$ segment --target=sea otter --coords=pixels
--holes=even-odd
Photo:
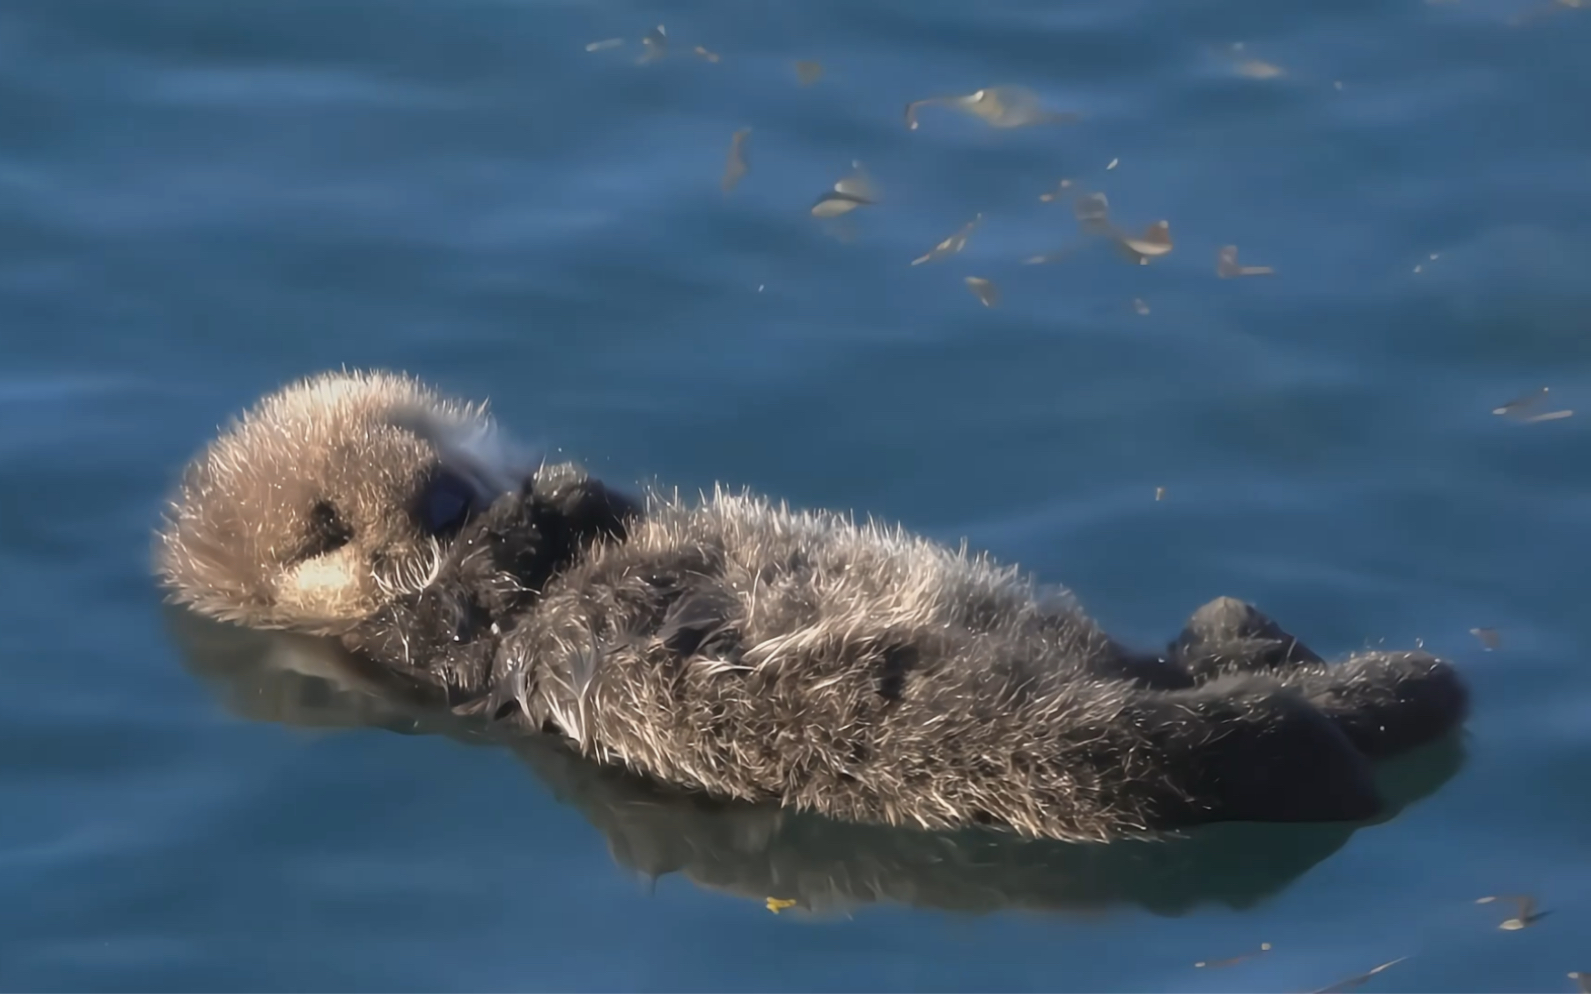
[[[1444,735],[1465,720],[1469,694],[1453,666],[1422,652],[1364,652],[1331,666],[1250,605],[1225,597],[1204,606],[1163,654],[1136,653],[1109,638],[1062,588],[1041,589],[1019,570],[876,523],[720,490],[692,502],[652,487],[628,496],[567,463],[540,462],[515,447],[482,406],[458,402],[403,374],[343,372],[310,377],[263,398],[187,466],[157,539],[157,570],[174,599],[211,618],[327,636],[456,712],[563,738],[577,752],[675,785],[854,820],[937,829],[980,823],[1062,840],[1106,840],[1224,821],[1359,821],[1382,809],[1369,763]]]

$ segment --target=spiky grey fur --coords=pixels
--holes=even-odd
[[[569,464],[539,467],[521,487],[498,493],[445,542],[397,521],[412,512],[390,480],[426,480],[428,463],[449,464],[460,411],[478,411],[436,400],[438,417],[416,414],[417,389],[407,380],[342,377],[335,489],[343,500],[370,504],[338,511],[340,521],[382,521],[382,534],[406,537],[377,549],[352,536],[334,555],[378,555],[387,571],[409,550],[425,556],[427,582],[353,600],[316,595],[316,605],[354,603],[335,629],[351,648],[420,683],[431,681],[454,707],[564,737],[582,754],[669,782],[743,800],[772,801],[845,819],[946,828],[979,822],[1058,839],[1099,840],[1215,821],[1363,820],[1380,809],[1367,762],[1434,738],[1463,721],[1468,696],[1452,667],[1423,653],[1367,653],[1330,667],[1249,606],[1225,598],[1205,606],[1165,655],[1136,655],[1109,639],[1062,589],[1042,592],[1017,569],[875,524],[720,491],[696,503],[653,491],[633,503]],[[229,494],[224,470],[247,477],[249,419],[216,442],[230,457],[178,499],[166,531],[164,564],[187,562],[190,541],[207,549],[207,572],[164,569],[180,598],[215,616],[294,628],[288,606],[254,602],[247,612],[224,604],[230,589],[279,590],[272,572],[307,568],[289,559],[263,561],[223,535],[184,530],[185,523],[249,518],[249,487]],[[313,467],[334,465],[313,450],[289,459],[274,447],[326,445],[324,431],[253,428],[253,438],[270,439],[269,465],[305,467],[288,482],[301,501],[324,490]],[[289,523],[258,521],[249,548],[292,547]],[[255,409],[259,417],[314,417],[313,404],[274,402]],[[359,438],[384,439],[376,455],[416,461],[414,466],[364,465]],[[230,560],[233,571],[271,581],[213,583],[217,563]],[[327,391],[323,380],[288,388],[295,397]],[[382,486],[348,486],[364,467]],[[330,631],[323,610],[301,627]],[[258,536],[286,528],[274,545]]]

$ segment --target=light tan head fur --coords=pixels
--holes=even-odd
[[[450,400],[410,377],[384,372],[343,372],[313,376],[266,397],[229,426],[187,466],[157,539],[156,568],[172,599],[211,617],[250,626],[327,634],[344,632],[397,596],[423,588],[432,579],[449,535],[463,516],[518,488],[535,469],[535,462],[512,449],[481,406]]]

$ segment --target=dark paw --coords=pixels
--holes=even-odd
[[[1221,597],[1210,602],[1195,612],[1179,637],[1170,647],[1171,653],[1201,682],[1223,674],[1263,672],[1306,662],[1322,662],[1321,658],[1253,606],[1235,598]]]

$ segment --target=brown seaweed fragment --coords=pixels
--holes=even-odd
[[[972,276],[964,277],[965,283],[983,305],[987,308],[992,308],[999,303],[1000,295],[997,287],[988,279]]]
[[[1336,994],[1362,985],[1377,974],[1409,958],[1404,956],[1382,964],[1362,974],[1354,976],[1317,990],[1312,994]]]
[[[1257,951],[1220,960],[1210,961],[1199,961],[1192,964],[1197,968],[1222,968],[1234,965],[1254,958],[1272,949],[1270,942],[1264,942]],[[1160,500],[1164,493],[1164,488],[1157,488],[1156,500]]]
[[[1494,895],[1477,899],[1475,903],[1484,904],[1502,901],[1511,901],[1516,905],[1517,915],[1506,919],[1498,924],[1498,929],[1510,931],[1520,930],[1534,924],[1551,912],[1538,910],[1535,898],[1529,895]]]
[[[664,58],[668,51],[668,39],[664,25],[658,24],[642,38],[644,52],[637,60],[637,64],[648,64]]]
[[[721,188],[726,193],[732,190],[747,173],[748,167],[744,149],[745,141],[751,132],[751,128],[741,128],[733,133],[724,172],[721,181]]]
[[[823,194],[811,208],[811,213],[817,217],[836,217],[850,212],[861,206],[871,205],[877,203],[877,190],[860,162],[853,161],[853,173],[837,181],[829,191]]]
[[[1552,16],[1564,13],[1571,10],[1579,10],[1591,6],[1591,0],[1551,0],[1553,1],[1534,6],[1509,17],[1507,23],[1511,26],[1522,26]]]
[[[1270,79],[1285,76],[1285,70],[1276,64],[1249,56],[1244,42],[1238,41],[1218,50],[1219,57],[1231,63],[1234,71],[1238,74],[1252,79]]]
[[[1153,259],[1169,254],[1173,249],[1168,220],[1160,220],[1149,225],[1142,236],[1131,236],[1117,231],[1114,237],[1117,244],[1128,256],[1141,265],[1146,265]]]
[[[927,98],[909,103],[906,108],[905,119],[909,129],[914,130],[920,126],[917,117],[919,109],[926,106],[944,106],[977,116],[993,127],[1011,128],[1050,123],[1076,123],[1082,116],[1071,112],[1055,112],[1046,109],[1035,92],[1025,87],[1017,86],[998,86],[980,89],[964,96],[946,96]]]
[[[982,223],[983,215],[980,211],[973,219],[964,225],[956,232],[935,245],[930,251],[912,261],[910,265],[915,266],[925,263],[936,261],[958,253],[963,249],[969,236]]]
[[[1110,217],[1110,206],[1107,196],[1100,192],[1079,195],[1073,202],[1073,213],[1084,236],[1102,237],[1112,241],[1125,256],[1137,264],[1144,265],[1171,252],[1174,246],[1170,231],[1169,221],[1161,220],[1150,224],[1141,235],[1130,234],[1113,223]],[[1066,258],[1080,249],[1081,245],[1071,245],[1050,253],[1028,257],[1023,261],[1027,264],[1039,264],[1053,262]]]
[[[1500,634],[1495,628],[1477,627],[1470,629],[1470,633],[1476,637],[1482,644],[1485,651],[1494,651],[1500,647]]]
[[[1238,246],[1228,245],[1220,248],[1217,255],[1216,272],[1219,278],[1228,279],[1251,276],[1270,275],[1274,273],[1274,268],[1267,266],[1245,266],[1238,263]]]
[[[1058,200],[1072,185],[1072,180],[1067,178],[1062,178],[1055,189],[1040,195],[1039,199],[1044,202],[1052,202]]]
[[[1074,217],[1083,231],[1089,234],[1110,235],[1115,233],[1115,229],[1110,220],[1110,209],[1107,196],[1102,192],[1079,195],[1074,201],[1073,206]]]
[[[1027,257],[1022,260],[1023,264],[1030,265],[1050,264],[1063,261],[1073,255],[1081,249],[1082,245],[1074,244],[1046,253]]]
[[[1542,405],[1549,396],[1549,388],[1544,386],[1537,390],[1526,393],[1494,409],[1491,413],[1522,423],[1531,423],[1563,419],[1571,416],[1574,412],[1568,409],[1536,413],[1530,413]]]

